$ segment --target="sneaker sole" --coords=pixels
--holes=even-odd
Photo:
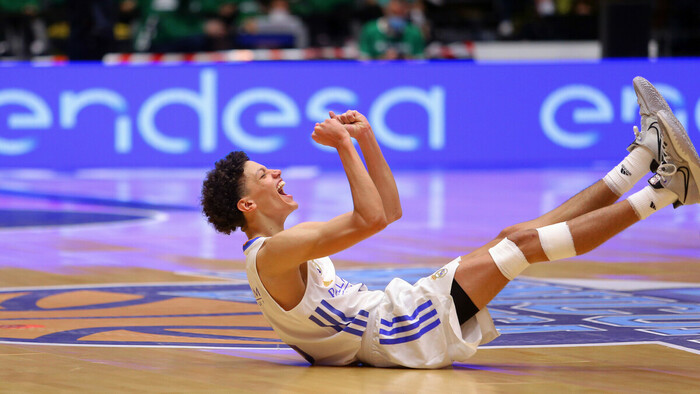
[[[663,111],[658,113],[658,118],[661,123],[662,128],[665,129],[676,151],[682,159],[688,163],[691,174],[695,182],[695,186],[700,194],[700,158],[691,140],[680,121],[669,111]]]
[[[633,79],[633,84],[638,100],[642,100],[640,104],[648,108],[651,113],[654,114],[661,110],[665,110],[672,112],[668,104],[663,97],[653,85],[647,80],[640,76],[638,76]]]

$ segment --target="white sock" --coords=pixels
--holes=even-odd
[[[627,200],[631,205],[640,219],[645,219],[655,212],[673,203],[678,200],[678,196],[674,193],[664,188],[656,189],[649,185],[630,196]]]
[[[645,149],[638,147],[628,154],[626,158],[610,171],[603,179],[607,186],[616,194],[620,196],[631,190],[633,186],[645,176],[649,171],[653,157],[652,153]]]

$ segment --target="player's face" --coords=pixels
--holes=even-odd
[[[294,210],[298,208],[298,203],[294,201],[292,195],[285,193],[284,189],[285,183],[281,176],[281,171],[277,169],[269,169],[262,165],[253,161],[249,161],[244,164],[245,184],[247,193],[247,197],[253,200],[260,211],[266,215],[273,216],[282,215],[285,217]]]

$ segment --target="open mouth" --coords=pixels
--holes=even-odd
[[[287,196],[287,195],[284,191],[283,187],[284,187],[286,183],[284,181],[280,181],[277,186],[277,191],[280,195]]]

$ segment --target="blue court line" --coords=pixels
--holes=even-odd
[[[76,320],[85,319],[120,319],[153,318],[167,318],[190,317],[213,317],[236,316],[257,315],[261,315],[261,312],[239,312],[237,313],[222,313],[200,314],[188,314],[166,315],[150,315],[128,316],[92,316],[70,317],[38,317],[16,318],[2,318],[3,321],[41,320],[67,320],[72,319]],[[3,310],[3,312],[15,312],[13,311]],[[272,330],[271,326],[266,328],[267,329]],[[50,311],[55,312],[55,310],[51,310]]]
[[[60,226],[90,224],[98,224],[120,222],[148,219],[150,215],[127,215],[110,213],[94,212],[83,212],[52,210],[28,210],[0,209],[0,228],[18,228],[40,226]]]
[[[46,193],[11,190],[6,190],[0,189],[0,195],[15,196],[20,197],[58,201],[65,202],[86,204],[113,207],[131,208],[153,210],[157,210],[194,211],[198,211],[201,209],[196,206],[156,204],[152,203],[135,201],[123,201],[94,197],[76,196]]]

